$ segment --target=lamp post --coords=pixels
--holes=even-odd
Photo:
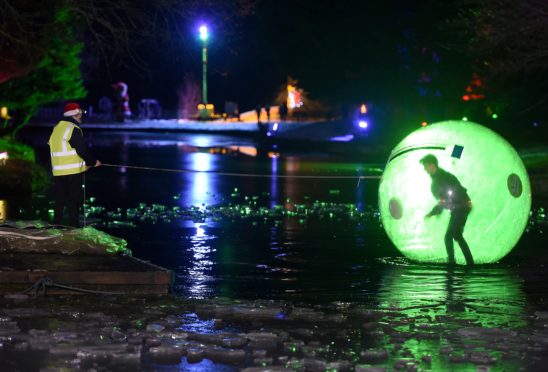
[[[208,29],[206,25],[201,25],[199,28],[199,39],[203,42],[202,53],[202,63],[203,67],[202,76],[202,104],[208,104],[207,97],[207,49]]]

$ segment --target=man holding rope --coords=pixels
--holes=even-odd
[[[54,224],[62,224],[64,209],[66,205],[69,218],[68,226],[79,227],[79,208],[83,201],[83,173],[91,167],[97,167],[102,164],[88,150],[85,144],[82,131],[80,127],[84,113],[78,103],[67,103],[64,108],[64,119],[58,122],[54,128],[49,140],[52,169],[54,180],[54,193],[55,197]]]

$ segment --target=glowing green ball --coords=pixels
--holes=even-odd
[[[453,174],[467,190],[472,202],[472,208],[465,226],[463,235],[469,246],[475,263],[495,263],[510,252],[520,238],[527,224],[531,205],[531,189],[526,169],[518,154],[509,143],[497,134],[485,127],[469,121],[447,121],[423,127],[413,132],[395,147],[390,156],[380,182],[379,191],[379,207],[383,225],[390,239],[399,250],[410,259],[426,262],[448,262],[444,239],[451,213],[446,209],[439,215],[425,219],[425,215],[438,203],[430,191],[431,179],[419,161],[428,153],[436,156],[440,167]],[[456,262],[460,264],[466,263],[459,245],[455,240],[454,249]]]

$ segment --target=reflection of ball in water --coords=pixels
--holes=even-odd
[[[521,236],[527,224],[531,203],[531,191],[527,172],[519,156],[512,146],[496,133],[480,125],[466,121],[449,121],[431,125],[414,131],[395,147],[390,156],[379,185],[379,205],[382,221],[387,234],[398,249],[409,258],[427,262],[447,262],[447,256],[444,240],[451,212],[444,210],[441,215],[425,219],[424,217],[437,202],[430,190],[431,180],[419,160],[427,154],[436,155],[440,167],[455,175],[468,192],[473,206],[464,230],[464,235],[476,263],[492,263],[499,260],[511,251]],[[455,258],[458,263],[466,263],[458,243],[454,242]]]

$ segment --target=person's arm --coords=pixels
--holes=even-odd
[[[75,128],[72,133],[72,135],[69,141],[70,145],[75,149],[78,155],[85,161],[86,165],[91,167],[100,165],[100,162],[90,153],[85,144],[81,130]]]
[[[443,205],[441,202],[439,203],[433,207],[431,211],[426,215],[426,217],[430,217],[435,215],[439,215],[442,211],[443,209]]]

